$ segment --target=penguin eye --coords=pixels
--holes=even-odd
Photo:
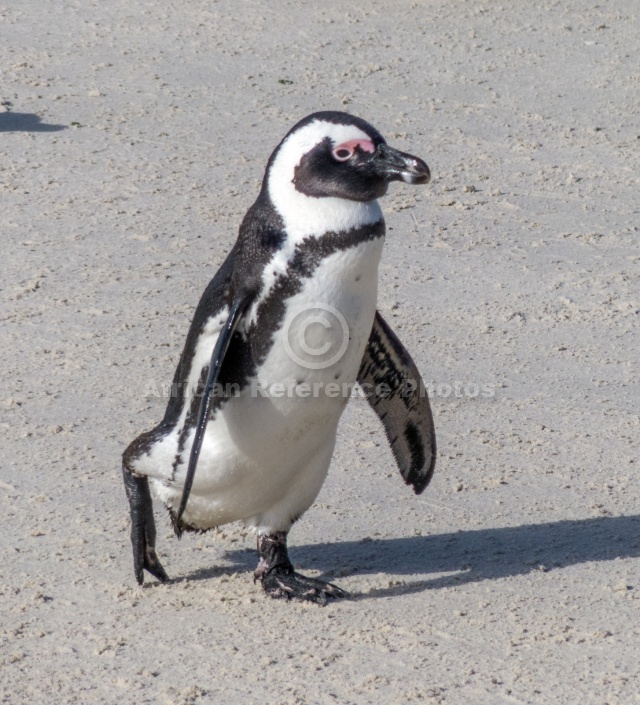
[[[336,145],[332,150],[332,155],[335,160],[341,162],[345,162],[352,158],[356,154],[356,150],[362,153],[374,153],[376,148],[372,141],[362,138],[358,138]]]
[[[333,157],[338,161],[342,162],[346,161],[352,157],[354,153],[353,149],[342,146],[333,150],[332,153]]]

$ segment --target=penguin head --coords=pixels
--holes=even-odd
[[[357,202],[370,202],[386,194],[390,182],[397,180],[412,184],[426,184],[430,179],[430,170],[423,160],[388,146],[380,133],[366,121],[346,113],[327,111],[311,114],[293,127],[273,153],[267,169],[266,184],[272,198],[290,190],[292,185],[298,194],[317,199],[334,198]]]

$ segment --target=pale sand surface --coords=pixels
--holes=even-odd
[[[0,5],[0,98],[11,111],[0,113],[0,227],[2,247],[1,441],[0,688],[3,703],[232,703],[505,705],[509,703],[626,705],[640,702],[640,490],[638,485],[640,132],[640,29],[636,2],[423,2],[275,3],[185,0],[164,2],[10,1]],[[418,498],[400,480],[379,424],[362,400],[349,405],[330,474],[317,502],[291,532],[292,559],[310,574],[330,576],[355,598],[325,607],[270,601],[250,579],[256,560],[253,537],[237,526],[177,541],[163,509],[157,506],[159,552],[173,583],[135,585],[130,556],[128,510],[120,476],[120,452],[133,437],[157,423],[163,412],[160,384],[170,381],[195,304],[235,237],[242,216],[255,197],[268,155],[295,121],[318,109],[346,109],[374,123],[393,145],[426,158],[435,176],[428,188],[395,187],[383,202],[389,230],[380,279],[380,306],[430,382],[492,385],[492,398],[433,397],[440,452],[435,479]]]

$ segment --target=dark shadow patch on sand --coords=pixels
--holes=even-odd
[[[0,132],[55,132],[67,129],[67,125],[57,125],[42,123],[42,118],[35,114],[10,112],[2,112],[0,115]]]
[[[302,564],[301,570],[321,569],[324,578],[339,582],[340,576],[386,573],[393,575],[412,575],[439,574],[434,577],[407,582],[353,596],[355,600],[391,596],[528,574],[533,571],[552,571],[578,564],[640,557],[640,515],[632,515],[566,521],[466,531],[428,536],[290,546],[290,556],[294,564]],[[238,571],[252,570],[257,560],[257,555],[245,549],[240,551],[227,551],[224,558],[233,565],[222,570]],[[191,580],[218,576],[219,570],[211,569],[186,576]]]

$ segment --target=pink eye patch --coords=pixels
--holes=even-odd
[[[375,146],[372,141],[364,139],[354,139],[333,147],[332,154],[335,159],[339,161],[346,161],[352,157],[357,147],[358,147],[363,151],[371,153],[375,152]]]

